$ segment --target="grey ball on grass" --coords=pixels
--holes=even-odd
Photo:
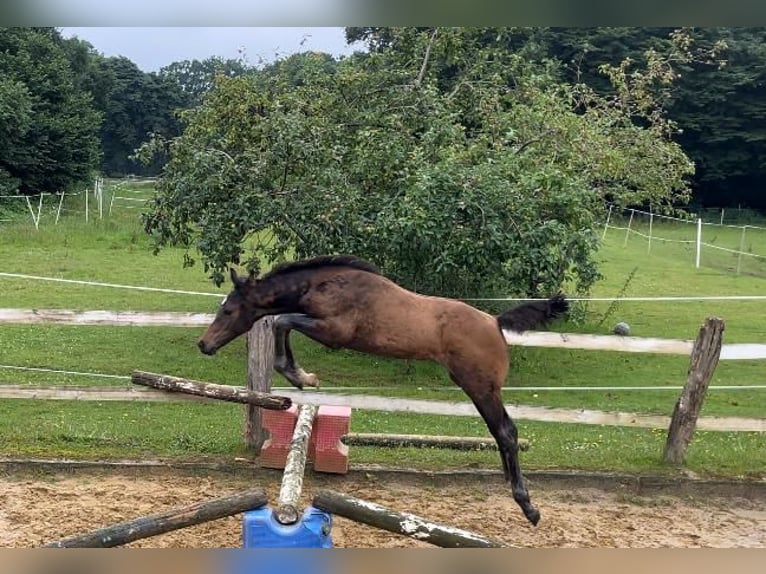
[[[622,336],[630,336],[630,325],[625,322],[619,322],[614,326],[613,331],[614,334]]]

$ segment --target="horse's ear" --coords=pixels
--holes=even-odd
[[[236,271],[234,267],[230,267],[230,276],[231,280],[235,287],[239,287],[243,282],[243,280],[239,278]]]

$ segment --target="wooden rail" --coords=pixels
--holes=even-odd
[[[95,325],[110,326],[156,326],[179,327],[199,327],[208,325],[213,319],[213,315],[201,313],[155,312],[147,312],[92,310],[87,311],[34,309],[7,309],[0,309],[0,323],[33,324]]]
[[[251,405],[273,410],[285,410],[290,408],[292,402],[290,398],[249,390],[245,388],[198,381],[171,376],[140,371],[133,371],[131,379],[134,384],[156,388],[162,391],[200,396],[214,399]]]
[[[187,327],[206,327],[213,319],[213,315],[201,313],[147,312],[94,310],[88,311],[29,309],[0,309],[0,323],[124,326]],[[686,340],[566,333],[538,331],[516,332],[504,331],[505,340],[509,345],[531,347],[544,347],[638,353],[672,354],[690,356],[694,341]],[[766,359],[766,344],[723,344],[719,360],[755,360]]]
[[[52,548],[110,548],[120,546],[138,540],[237,514],[262,507],[269,501],[266,494],[261,488],[246,491],[173,509],[163,512],[139,518],[47,544],[43,547]]]
[[[362,409],[392,412],[405,412],[440,415],[476,417],[475,406],[468,402],[459,402],[370,396],[280,389],[280,395],[291,398],[295,403],[336,406],[349,406],[355,409]],[[149,389],[122,387],[0,385],[0,399],[37,399],[103,401],[142,401],[165,402],[184,400],[208,401],[213,399]],[[522,420],[530,420],[644,428],[667,429],[670,421],[669,416],[590,410],[507,405],[509,416]],[[766,419],[723,417],[700,417],[697,422],[697,430],[735,432],[739,431],[766,432]]]
[[[352,497],[335,491],[321,490],[313,498],[312,503],[316,508],[354,521],[441,547],[448,548],[487,548],[508,547],[508,545],[472,532],[446,525],[435,523],[416,515],[396,511],[368,501]]]
[[[299,411],[290,447],[284,469],[278,500],[278,505],[274,513],[275,518],[280,524],[287,525],[295,524],[299,520],[301,512],[299,507],[308,449],[312,432],[313,423],[319,407],[312,405],[300,405]]]

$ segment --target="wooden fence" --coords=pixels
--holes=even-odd
[[[685,447],[694,429],[766,431],[766,419],[697,419],[704,395],[718,360],[743,360],[766,359],[766,344],[722,344],[723,321],[708,318],[696,340],[666,339],[531,331],[522,333],[505,331],[504,336],[509,345],[640,353],[658,353],[690,356],[692,360],[688,380],[671,418],[623,413],[603,413],[596,411],[579,411],[575,422],[661,428],[676,427],[674,440],[669,439],[666,454],[668,460],[682,460]],[[136,326],[205,327],[212,321],[214,315],[199,313],[49,310],[31,309],[0,309],[0,323]],[[430,401],[416,401],[377,397],[289,391],[284,395],[298,398],[303,403],[341,404],[355,407],[385,410],[405,410],[410,412],[476,415],[470,404]],[[156,391],[120,388],[66,387],[33,387],[17,385],[0,385],[0,398],[48,398],[92,400],[169,400]],[[267,318],[258,322],[248,334],[249,352],[247,386],[248,391],[270,392],[273,355],[272,318]],[[571,421],[572,411],[539,407],[508,407],[511,416],[544,421]],[[250,449],[258,450],[264,439],[259,408],[248,406],[245,425],[245,442]],[[708,351],[698,351],[705,339]]]

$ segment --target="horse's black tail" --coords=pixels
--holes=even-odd
[[[545,325],[557,318],[567,313],[569,309],[569,303],[563,294],[559,293],[546,301],[535,301],[524,303],[503,313],[497,317],[497,321],[500,328],[519,332]]]

